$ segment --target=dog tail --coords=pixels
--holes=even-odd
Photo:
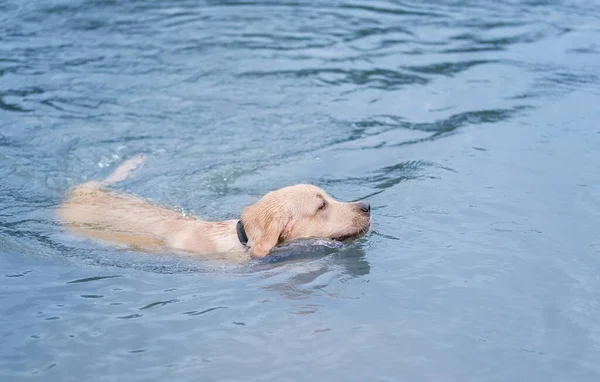
[[[143,166],[145,159],[144,154],[139,154],[122,163],[105,179],[98,183],[101,186],[109,186],[122,181],[126,179],[130,176],[132,171],[139,167]]]

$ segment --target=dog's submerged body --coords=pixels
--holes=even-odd
[[[334,200],[318,187],[306,184],[291,186],[270,192],[253,205],[244,208],[240,221],[243,232],[247,237],[247,243],[242,243],[238,234],[238,220],[215,222],[205,221],[154,205],[134,196],[110,191],[106,187],[127,178],[132,170],[143,163],[143,157],[137,156],[125,162],[103,181],[91,181],[75,187],[60,208],[59,215],[64,223],[78,233],[91,237],[148,251],[167,250],[201,255],[228,254],[232,258],[264,257],[279,244],[299,239],[312,238],[325,238],[342,241],[364,235],[370,227],[370,206],[365,203],[345,203]]]

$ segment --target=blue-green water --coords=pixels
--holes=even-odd
[[[215,381],[599,381],[600,375],[600,7],[594,2],[578,1],[196,1],[0,0],[0,381]],[[70,185],[105,175],[123,159],[141,151],[149,157],[146,167],[118,188],[211,219],[233,218],[268,190],[299,182],[316,183],[341,200],[369,199],[373,207],[373,230],[367,237],[342,248],[302,247],[268,262],[220,268],[172,256],[140,254],[70,237],[54,220],[53,211]]]

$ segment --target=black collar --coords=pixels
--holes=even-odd
[[[248,238],[245,231],[243,224],[241,220],[240,219],[237,223],[236,228],[238,238],[242,245],[246,246],[248,242]]]

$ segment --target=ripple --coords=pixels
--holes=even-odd
[[[420,73],[427,74],[439,74],[449,76],[457,74],[469,69],[475,66],[488,64],[491,63],[497,63],[497,61],[491,60],[472,60],[474,61],[451,62],[445,62],[437,63],[421,66],[412,66],[406,67],[406,69]]]
[[[227,307],[223,306],[219,306],[215,307],[207,309],[200,311],[190,311],[183,313],[189,316],[196,316],[201,315],[220,309],[227,309]]]
[[[411,9],[405,6],[403,7],[399,6],[393,7],[385,7],[381,6],[379,7],[371,5],[361,4],[355,4],[345,3],[340,6],[341,9],[345,9],[358,10],[370,12],[379,15],[398,15],[425,16],[429,18],[436,18],[445,17],[445,15],[433,12],[425,11],[421,10]]]
[[[29,270],[18,273],[10,274],[5,274],[6,277],[12,278],[23,277],[27,275],[29,273],[33,272],[33,270]]]
[[[354,139],[360,139],[364,141],[366,137],[372,138],[390,133],[400,129],[422,132],[427,134],[415,137],[406,137],[398,142],[394,139],[382,139],[378,144],[362,144],[359,149],[378,149],[386,147],[398,147],[417,144],[436,140],[443,138],[459,129],[469,125],[480,124],[490,124],[508,120],[516,116],[523,111],[531,108],[528,106],[517,106],[510,109],[497,109],[473,111],[465,112],[451,115],[447,118],[433,122],[417,123],[406,121],[405,118],[395,115],[375,115],[368,119],[359,121],[353,124],[357,127],[354,138],[343,141],[344,144]],[[366,129],[374,127],[383,127],[385,129],[370,133],[366,133]],[[352,150],[357,149],[351,146],[350,147],[341,149]]]
[[[391,70],[381,69],[355,70],[349,70],[337,68],[317,68],[313,69],[288,70],[272,71],[259,71],[245,72],[240,74],[241,77],[254,77],[258,78],[269,77],[290,77],[302,79],[307,78],[316,79],[320,84],[325,85],[340,86],[348,84],[358,85],[376,89],[393,90],[411,84],[426,84],[428,79],[418,76]]]
[[[420,178],[424,176],[423,169],[427,167],[433,166],[433,163],[422,161],[407,161],[379,169],[372,174],[360,177],[348,177],[341,179],[321,179],[321,183],[325,185],[333,185],[338,183],[353,184],[360,184],[367,185],[378,190],[373,194],[362,197],[367,198],[379,193],[400,183]]]
[[[79,283],[84,283],[113,278],[124,277],[121,275],[111,275],[107,276],[98,276],[79,279],[67,282],[68,284]]]
[[[437,134],[448,133],[467,125],[489,123],[494,123],[506,120],[516,115],[516,113],[529,108],[525,106],[519,106],[511,109],[500,109],[482,110],[459,113],[451,116],[449,118],[431,123],[425,123],[405,124],[406,128],[419,130],[429,132],[434,132]]]
[[[117,317],[117,318],[122,319],[133,319],[143,317],[143,315],[139,314],[132,314],[130,315]]]
[[[179,300],[177,299],[170,299],[172,300],[164,301],[159,301],[152,303],[151,303],[140,308],[138,309],[143,310],[144,310],[156,307],[160,307],[173,303],[179,302]]]
[[[26,112],[31,112],[32,110],[26,108],[21,105],[23,102],[27,102],[30,96],[38,95],[44,93],[43,89],[39,87],[27,87],[29,88],[17,89],[13,89],[4,91],[0,91],[0,108],[7,111]],[[15,100],[12,102],[7,102],[6,98]]]

